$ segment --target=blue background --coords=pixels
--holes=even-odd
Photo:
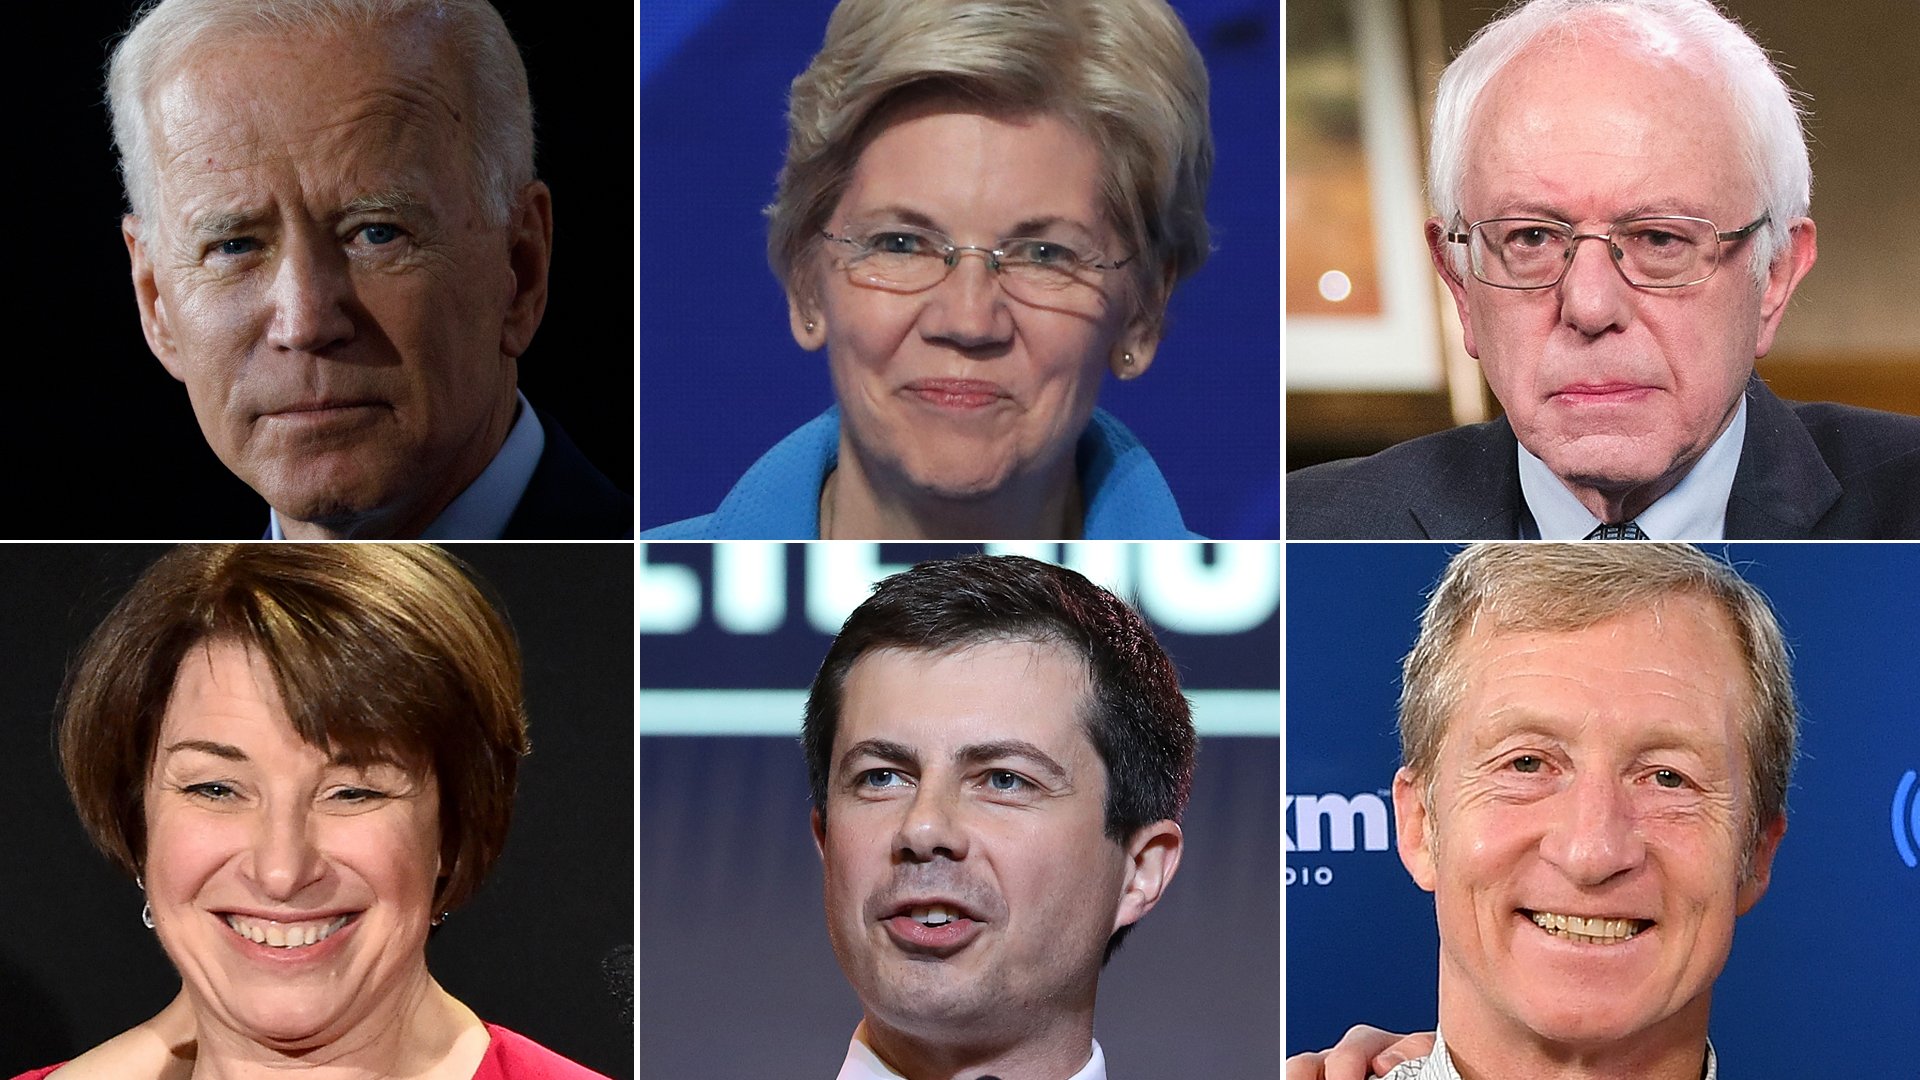
[[[782,437],[833,402],[823,353],[804,353],[789,336],[785,297],[766,264],[764,207],[771,201],[784,152],[787,87],[819,47],[832,3],[816,0],[641,0],[641,528],[710,512],[749,465]],[[1133,384],[1106,383],[1100,403],[1138,434],[1165,472],[1190,529],[1215,538],[1277,538],[1279,487],[1279,17],[1272,0],[1173,0],[1208,63],[1217,162],[1207,210],[1216,251],[1172,299],[1166,338],[1149,373]]]
[[[1903,864],[1889,829],[1893,796],[1902,775],[1920,760],[1920,546],[1851,544],[1716,544],[1774,604],[1795,655],[1794,672],[1802,706],[1802,754],[1790,792],[1789,829],[1779,851],[1769,892],[1737,926],[1731,958],[1716,988],[1711,1029],[1724,1077],[1898,1075],[1920,1005],[1920,941],[1916,936],[1920,872]],[[1388,788],[1399,759],[1395,726],[1399,662],[1413,642],[1424,597],[1456,547],[1439,545],[1302,545],[1287,550],[1287,790],[1295,793],[1377,793]],[[1287,1052],[1328,1047],[1356,1021],[1397,1030],[1429,1029],[1436,1018],[1437,948],[1431,896],[1414,886],[1391,851],[1292,853],[1286,859],[1298,883],[1287,885]],[[1332,884],[1310,884],[1314,870],[1332,872]],[[1286,835],[1299,835],[1289,812]]]

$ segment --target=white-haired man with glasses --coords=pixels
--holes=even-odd
[[[1466,343],[1506,413],[1501,419],[1417,439],[1372,456],[1307,468],[1288,476],[1289,538],[1577,539],[1880,538],[1920,536],[1920,419],[1834,405],[1784,403],[1754,377],[1754,361],[1769,351],[1790,297],[1817,257],[1806,140],[1792,95],[1762,48],[1709,0],[1530,0],[1482,28],[1440,79],[1428,168],[1435,215],[1425,227],[1433,262],[1457,304]]]

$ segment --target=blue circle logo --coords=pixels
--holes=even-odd
[[[1915,770],[1908,770],[1901,778],[1895,790],[1891,810],[1891,825],[1895,846],[1903,862],[1910,868],[1920,867],[1920,857],[1916,856],[1915,848],[1920,846],[1920,795],[1915,792],[1917,776]]]

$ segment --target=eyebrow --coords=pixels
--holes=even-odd
[[[413,193],[398,187],[358,195],[348,200],[330,218],[336,220],[364,213],[385,213],[415,217],[432,217],[426,201]],[[209,211],[191,216],[187,229],[196,236],[217,237],[252,230],[273,215],[264,209],[241,211]]]
[[[924,212],[899,204],[890,204],[855,216],[855,220],[861,221],[876,218],[947,234],[946,227]],[[1075,219],[1059,215],[1043,215],[1022,220],[998,238],[1031,237],[1053,226],[1062,225],[1072,228],[1090,240],[1095,236],[1093,230]]]
[[[1018,758],[1030,762],[1056,782],[1065,783],[1071,780],[1067,770],[1051,756],[1037,746],[1025,740],[1007,739],[964,745],[954,752],[954,760],[967,764],[986,764],[1011,758]],[[870,757],[886,763],[908,767],[917,767],[920,763],[919,755],[908,746],[891,740],[874,738],[861,741],[848,748],[839,761],[839,771],[845,771],[857,758]]]
[[[250,760],[247,754],[236,746],[202,739],[184,739],[166,746],[166,752],[170,754],[182,751],[196,751],[228,760],[244,762]]]

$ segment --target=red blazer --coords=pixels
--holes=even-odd
[[[604,1075],[577,1064],[518,1034],[493,1024],[485,1024],[491,1042],[472,1080],[609,1080]],[[12,1080],[42,1080],[62,1065],[53,1065],[20,1074]]]

